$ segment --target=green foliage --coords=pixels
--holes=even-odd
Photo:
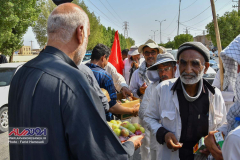
[[[221,42],[223,48],[227,47],[234,38],[239,35],[240,31],[240,17],[238,16],[238,12],[233,10],[232,12],[226,12],[223,16],[219,17],[219,16],[217,17],[218,21],[219,30],[220,34]],[[206,27],[208,35],[207,34],[207,38],[211,38],[212,42],[213,42],[214,46],[217,46],[216,39],[215,31],[213,22],[210,22]]]
[[[40,0],[41,6],[40,5],[41,11],[38,18],[36,22],[36,24],[33,28],[33,32],[35,33],[35,37],[38,42],[38,43],[40,46],[40,48],[42,48],[46,45],[47,41],[47,20],[51,12],[56,6],[52,1],[53,0]]]
[[[37,2],[37,0],[4,0],[0,1],[0,32],[0,52],[6,55],[12,55],[14,51],[15,51],[21,48],[23,41],[23,37],[27,30],[29,26],[33,26],[34,25],[34,21],[36,21],[40,12],[39,7],[40,3]]]
[[[170,48],[175,49],[175,42],[174,41],[170,41],[165,44],[165,48]]]
[[[95,15],[94,12],[90,12],[84,1],[79,2],[79,0],[73,0],[73,4],[74,3],[78,5],[85,11],[89,18],[90,24],[90,37],[89,35],[87,50],[91,50],[99,43],[100,43],[104,44],[110,48],[111,48],[114,40],[115,30],[110,27],[107,28],[101,24],[100,23],[100,18]],[[37,40],[41,48],[47,43],[47,20],[49,16],[52,11],[56,6],[53,4],[52,0],[47,0],[47,2],[46,3],[42,3],[41,7],[42,12],[41,12],[39,17],[37,21],[36,22],[37,25],[33,27],[33,31],[35,34]],[[133,39],[129,38],[126,39],[122,34],[119,34],[119,38],[121,47],[121,49],[131,48],[130,47],[136,43]],[[41,0],[41,2],[44,2],[46,0]]]
[[[179,35],[174,37],[174,44],[175,48],[179,48],[180,45],[186,42],[190,42],[193,41],[193,36],[189,34],[181,34]]]

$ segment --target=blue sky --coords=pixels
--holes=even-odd
[[[100,18],[100,22],[106,27],[110,26],[121,33],[124,33],[123,26],[123,22],[125,21],[129,22],[129,26],[128,35],[134,39],[137,45],[141,45],[150,38],[154,38],[154,33],[150,30],[158,30],[155,34],[155,40],[158,44],[160,41],[160,24],[154,20],[158,20],[161,21],[165,19],[167,20],[162,23],[162,42],[166,43],[169,37],[171,41],[177,34],[177,24],[179,4],[179,0],[111,0],[84,0],[90,11],[95,13]],[[210,4],[210,0],[182,0],[181,5],[180,22],[179,33],[182,35],[188,26],[189,31],[194,37],[197,35],[202,35],[206,25],[212,21],[212,13]],[[237,10],[231,6],[233,5],[237,5],[237,3],[230,0],[216,0],[215,5],[217,13],[221,16],[228,11]],[[33,42],[33,48],[40,48],[30,27],[27,32],[24,36],[24,45],[31,46],[31,39]]]

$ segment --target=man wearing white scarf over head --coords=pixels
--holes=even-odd
[[[208,136],[205,139],[205,143],[208,149],[211,153],[215,159],[222,159],[226,160],[239,159],[240,155],[240,126],[239,126],[235,129],[231,131],[232,127],[232,126],[235,122],[235,117],[240,117],[240,63],[240,35],[238,35],[230,44],[230,45],[223,50],[220,55],[222,59],[224,68],[225,68],[225,76],[227,76],[229,81],[233,87],[234,92],[235,96],[235,101],[236,101],[227,114],[227,123],[221,126],[218,130],[218,131],[222,131],[226,138],[223,147],[221,152],[217,147],[213,137],[214,132],[210,132]]]

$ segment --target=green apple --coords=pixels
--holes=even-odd
[[[118,136],[120,136],[121,132],[121,130],[119,129],[114,129],[114,133]]]
[[[119,129],[119,125],[117,124],[113,124],[112,127],[113,130],[118,129]]]
[[[143,133],[145,133],[145,129],[142,127],[140,127],[140,131]]]
[[[139,130],[141,126],[137,123],[135,123],[133,124],[137,131],[138,130]]]
[[[126,137],[130,136],[129,135],[129,131],[126,129],[122,129],[121,132],[121,136]]]
[[[129,124],[128,129],[132,132],[134,133],[136,130],[136,128],[131,124]]]
[[[122,127],[127,128],[128,128],[128,127],[130,123],[128,121],[124,121],[121,125]]]
[[[112,126],[113,124],[109,122],[107,122],[107,123],[112,130]]]
[[[119,120],[116,121],[118,125],[121,125],[123,123]]]
[[[116,120],[111,120],[110,123],[117,124]]]

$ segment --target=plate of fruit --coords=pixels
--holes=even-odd
[[[140,135],[145,135],[145,130],[141,125],[137,123],[133,123],[133,124],[127,121],[122,122],[119,120],[111,120],[108,124],[113,131],[119,138],[122,143],[123,143],[133,136]]]

